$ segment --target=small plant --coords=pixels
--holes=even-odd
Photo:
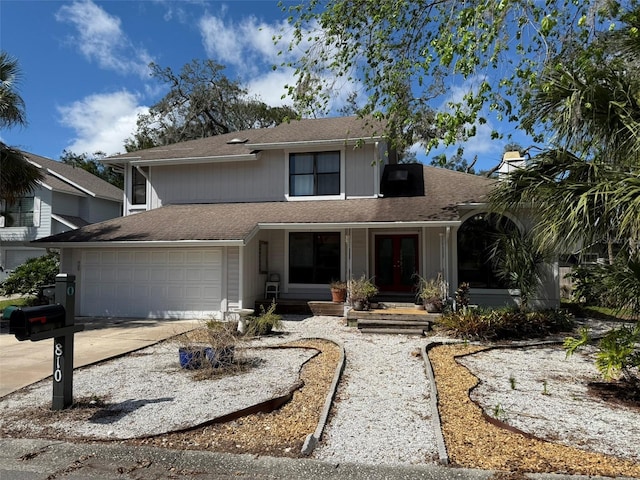
[[[459,286],[455,293],[455,299],[457,308],[459,308],[463,310],[467,309],[470,302],[470,286],[468,282],[462,282]]]
[[[510,386],[512,390],[516,390],[516,380],[514,376],[512,374],[509,378],[509,380]]]
[[[357,302],[361,302],[364,309],[367,309],[369,304],[370,299],[378,293],[378,289],[370,278],[367,278],[364,274],[358,279],[350,279],[348,283],[348,289],[351,302],[355,305]]]
[[[503,419],[506,417],[506,413],[504,409],[500,403],[497,403],[493,408],[493,417],[499,420]]]
[[[543,381],[543,389],[542,394],[545,395],[550,395],[550,391],[549,393],[548,388],[547,380],[545,378]]]
[[[260,306],[261,313],[257,316],[251,316],[247,317],[247,335],[258,336],[269,334],[274,329],[282,328],[282,319],[281,315],[275,313],[277,305],[274,300],[266,311],[263,305]]]
[[[437,278],[433,279],[426,279],[417,274],[413,274],[417,279],[416,294],[416,298],[425,305],[426,310],[429,305],[434,306],[430,309],[433,311],[441,311],[443,306],[443,299],[446,294],[441,274],[438,274]]]

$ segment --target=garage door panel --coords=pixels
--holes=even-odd
[[[192,250],[185,253],[184,249],[141,249],[84,251],[82,263],[81,310],[80,315],[143,317],[177,317],[188,318],[208,316],[221,309],[222,295],[222,248]]]

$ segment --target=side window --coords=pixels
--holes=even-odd
[[[5,219],[5,227],[31,227],[35,226],[34,220],[35,202],[34,197],[24,197],[11,204],[8,204],[2,213]]]
[[[496,234],[500,231],[504,231],[517,228],[515,224],[505,217],[497,214],[478,214],[466,220],[459,229],[457,238],[458,244],[458,279],[460,283],[468,282],[472,288],[479,288],[494,289],[507,288],[506,282],[498,277],[490,257],[490,251],[496,239]]]
[[[136,167],[132,167],[131,197],[131,204],[136,205],[141,205],[146,204],[147,198],[147,182],[145,177]]]
[[[340,151],[332,151],[330,152],[291,153],[289,159],[289,194],[292,196],[307,196],[340,195]]]

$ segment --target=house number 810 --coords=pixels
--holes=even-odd
[[[54,347],[55,364],[54,375],[54,381],[59,382],[62,380],[61,359],[63,355],[63,347],[61,343],[56,343]]]

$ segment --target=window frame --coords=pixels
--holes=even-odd
[[[345,152],[344,148],[311,148],[313,149],[285,150],[285,199],[292,201],[321,200],[328,200],[345,199]],[[291,191],[291,187],[292,175],[297,175],[291,173],[291,167],[292,155],[313,155],[314,159],[314,192],[310,195],[294,195]],[[317,188],[318,184],[317,177],[317,156],[324,153],[337,153],[339,161],[339,171],[330,173],[333,175],[338,174],[339,180],[338,192],[334,194],[317,194]],[[324,172],[319,175],[328,174],[328,172]]]
[[[5,219],[4,228],[30,228],[38,226],[38,222],[36,220],[37,210],[38,212],[37,203],[37,197],[34,195],[19,197],[16,201],[10,204],[3,200],[2,208],[2,212]],[[23,201],[30,199],[31,201],[31,210],[22,211],[20,207],[16,210],[10,210],[10,208],[16,205],[21,205]],[[31,216],[30,222],[21,222],[20,220],[24,219],[26,215],[30,214]],[[9,226],[7,220],[9,216],[14,222]]]
[[[309,287],[329,284],[331,280],[338,278],[342,278],[342,264],[344,255],[343,246],[343,236],[342,232],[338,230],[316,231],[309,231],[291,230],[286,232],[286,263],[287,281],[290,286]],[[310,281],[305,282],[301,282],[300,279],[292,275],[292,244],[291,237],[297,234],[313,235],[313,249],[312,253],[313,259],[313,274]],[[330,272],[326,275],[326,280],[318,275],[318,265],[316,261],[318,257],[318,252],[316,240],[319,235],[335,235],[337,239],[337,260],[335,270]],[[308,279],[308,274],[304,276]]]
[[[131,169],[130,196],[130,204],[133,206],[143,206],[147,204],[148,198],[148,182],[145,174],[148,174],[148,172],[142,173],[136,166],[132,166]],[[144,202],[138,202],[135,200],[139,200],[138,196],[136,193],[136,187],[144,187]]]

